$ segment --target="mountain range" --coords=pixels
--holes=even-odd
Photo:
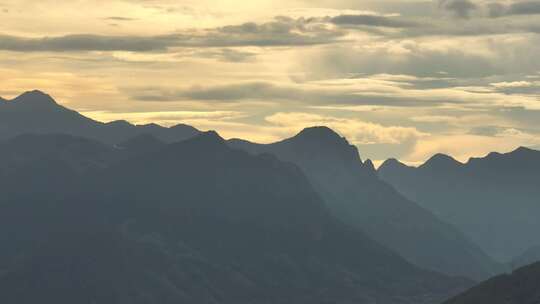
[[[422,269],[409,263],[395,253],[333,217],[324,202],[298,167],[267,154],[256,156],[230,148],[214,131],[178,143],[161,145],[150,151],[125,153],[127,148],[104,149],[101,143],[65,135],[40,135],[16,137],[12,149],[37,150],[15,162],[35,175],[29,181],[18,180],[26,186],[12,189],[10,196],[2,198],[0,218],[4,228],[0,233],[0,239],[9,249],[1,253],[0,288],[3,303],[27,304],[44,301],[60,303],[352,303],[437,303],[472,285],[470,280],[450,277]],[[58,181],[47,191],[33,192],[53,178]],[[40,147],[42,141],[53,142],[57,150]]]
[[[498,272],[500,267],[455,228],[437,218],[428,211],[404,197],[387,184],[379,179],[371,161],[362,162],[357,149],[332,130],[323,126],[306,129],[292,138],[271,145],[260,145],[241,140],[228,140],[228,146],[257,154],[264,153],[272,154],[284,161],[292,162],[301,168],[334,215],[346,223],[356,228],[404,257],[410,262],[424,268],[452,275],[464,276],[478,280],[484,279]],[[178,141],[199,134],[198,130],[184,125],[174,128],[165,128],[155,125],[137,126],[122,122],[104,123],[96,122],[59,105],[47,94],[37,91],[31,91],[3,104],[9,111],[4,111],[0,106],[0,115],[9,116],[11,120],[3,121],[1,129],[9,130],[11,141],[6,146],[18,147],[16,141],[29,135],[16,136],[20,133],[26,134],[39,129],[39,134],[50,134],[46,137],[35,136],[39,147],[35,151],[42,151],[63,138],[58,132],[81,136],[89,139],[81,139],[81,150],[99,149],[102,155],[94,160],[93,167],[123,157],[156,149],[173,141],[173,134],[177,135]],[[99,141],[104,143],[91,149],[82,145],[91,141]],[[113,156],[107,150],[113,148],[124,152]],[[24,123],[31,120],[36,124],[34,129]],[[17,188],[16,178],[8,182]],[[91,165],[87,162],[77,164],[83,166]],[[23,169],[16,174],[23,175]]]
[[[540,245],[540,240],[537,233],[540,229],[540,220],[538,222],[540,189],[540,151],[522,147],[507,154],[491,153],[483,158],[472,158],[466,163],[461,163],[447,155],[439,154],[434,156],[424,164],[418,167],[409,167],[394,159],[386,161],[378,170],[379,176],[408,198],[428,209],[442,219],[454,225],[466,234],[488,254],[501,262],[509,262],[532,247]]]
[[[346,223],[363,231],[369,236],[397,252],[411,262],[425,268],[453,275],[466,276],[480,280],[498,272],[498,266],[473,243],[466,238],[462,233],[450,225],[438,219],[430,212],[404,197],[385,182],[379,179],[371,161],[362,161],[356,148],[331,129],[324,127],[306,128],[296,136],[276,143],[264,145],[256,144],[241,140],[230,140],[229,145],[255,154],[266,153],[276,155],[279,159],[294,163],[300,167],[323,198],[335,216]]]
[[[6,139],[25,134],[32,133],[40,134],[61,133],[86,137],[109,144],[116,144],[142,134],[150,134],[163,141],[168,143],[190,138],[200,132],[193,127],[181,124],[168,128],[154,124],[140,125],[134,125],[124,121],[116,121],[104,123],[93,120],[60,105],[50,96],[36,90],[27,92],[11,100],[0,99],[0,139]]]
[[[511,267],[518,267],[536,260],[534,229],[535,200],[540,152],[523,148],[508,154],[491,153],[488,157],[462,164],[445,155],[437,155],[418,168],[408,167],[396,160],[388,160],[377,171],[370,160],[362,160],[357,149],[334,131],[325,127],[307,128],[291,138],[271,144],[257,144],[239,139],[224,140],[216,132],[202,132],[185,124],[167,128],[156,125],[135,125],[125,122],[100,123],[59,105],[49,95],[34,90],[11,100],[0,99],[0,218],[3,225],[0,238],[5,250],[0,251],[0,293],[5,304],[42,302],[69,303],[245,303],[255,304],[278,303],[438,303],[505,269],[502,263],[495,262],[485,251]],[[504,248],[496,235],[480,239],[494,223],[508,225],[500,229],[501,237],[509,239],[510,248]],[[483,283],[455,299],[467,299],[467,294],[482,292]]]

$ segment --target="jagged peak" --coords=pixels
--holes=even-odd
[[[375,165],[374,164],[371,159],[368,159],[363,163],[363,167],[367,170],[372,173],[375,173],[376,171]]]
[[[409,167],[395,158],[390,158],[385,161],[382,164],[379,168],[378,171],[382,171],[386,169],[402,168]]]

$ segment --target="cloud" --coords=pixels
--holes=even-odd
[[[324,50],[310,57],[305,57],[304,60],[313,66],[313,62],[317,62],[311,72],[330,77],[337,77],[354,74],[370,75],[383,73],[388,74],[411,75],[418,77],[480,77],[492,75],[503,71],[498,62],[492,59],[485,46],[476,41],[471,40],[459,42],[439,39],[438,41],[418,41],[410,39],[402,39],[360,44],[353,47],[347,46],[337,46],[333,48]],[[462,47],[468,43],[471,47]]]
[[[329,19],[333,23],[342,26],[372,26],[381,27],[400,28],[404,28],[420,26],[416,22],[401,20],[394,17],[389,17],[374,15],[340,15]]]
[[[282,106],[297,107],[308,105],[312,107],[331,106],[357,106],[368,105],[394,107],[439,107],[453,105],[477,109],[490,109],[496,107],[520,106],[531,109],[540,108],[540,102],[535,96],[519,95],[511,95],[495,91],[488,87],[461,87],[422,89],[416,89],[407,83],[367,78],[339,79],[299,83],[259,81],[209,85],[204,86],[198,85],[186,87],[140,87],[124,88],[125,93],[135,100],[151,102],[191,102],[196,101],[206,104],[215,104],[219,103],[240,106],[247,102],[264,103]]]
[[[164,51],[176,47],[230,47],[253,46],[265,47],[286,46],[304,46],[326,44],[332,43],[345,36],[346,32],[338,28],[330,26],[321,20],[300,18],[296,19],[285,17],[277,17],[272,21],[259,24],[251,22],[238,25],[233,25],[203,30],[188,30],[167,35],[149,36],[114,36],[83,34],[36,38],[29,38],[6,35],[0,35],[0,50],[24,52],[32,52],[45,51],[52,52],[75,51],[130,51],[137,52]]]
[[[447,123],[452,122],[456,120],[456,117],[452,116],[436,115],[421,115],[423,116],[418,116],[410,117],[411,121],[417,122],[428,123]]]
[[[534,85],[535,85],[535,83],[527,81],[516,81],[512,82],[503,82],[491,83],[490,85],[495,87],[498,88],[515,88],[530,87]]]
[[[288,100],[300,97],[304,93],[300,90],[292,87],[280,86],[267,82],[248,82],[244,83],[231,84],[211,86],[193,86],[189,88],[168,90],[159,88],[146,90],[132,97],[137,100],[148,101],[171,101],[192,100],[215,101],[230,101],[251,100],[255,99],[264,100],[270,99],[275,100]]]
[[[452,100],[442,99],[438,96],[429,96],[429,92],[424,97],[420,91],[412,92],[412,96],[407,96],[407,92],[396,87],[390,82],[366,79],[358,79],[354,80],[345,80],[327,83],[307,83],[303,84],[285,83],[277,83],[261,81],[204,86],[195,86],[180,88],[133,88],[125,90],[133,99],[143,101],[159,101],[164,102],[187,101],[217,102],[228,103],[241,103],[245,101],[274,102],[287,102],[289,106],[296,105],[358,105],[417,106],[425,106],[450,102],[461,102],[460,99]],[[441,95],[449,96],[448,92],[441,92]]]
[[[296,19],[288,17],[280,16],[270,22],[259,24],[250,22],[239,25],[226,26],[218,28],[209,32],[198,42],[195,41],[195,45],[210,46],[277,46],[310,45],[325,44],[333,42],[347,33],[335,27],[329,27],[328,24],[317,18],[300,18]]]
[[[523,15],[540,14],[540,1],[521,1],[519,2],[514,3],[510,6],[509,13],[509,14],[514,15]]]
[[[506,16],[519,15],[533,15],[540,14],[540,1],[518,1],[512,3],[508,5],[503,3],[499,3],[497,2],[488,4],[488,8],[489,16],[494,18]]]
[[[444,9],[452,12],[456,17],[461,18],[469,18],[472,12],[478,8],[476,4],[469,0],[439,0],[439,6]]]
[[[0,36],[0,50],[20,52],[68,52],[101,51],[158,52],[167,52],[177,48],[230,48],[251,46],[260,47],[295,47],[339,44],[350,41],[352,34],[362,32],[391,39],[441,35],[452,36],[471,36],[540,31],[540,24],[530,21],[522,21],[509,24],[502,24],[486,18],[458,26],[445,20],[427,19],[406,19],[400,16],[387,16],[371,14],[344,14],[331,17],[294,18],[283,16],[278,16],[267,22],[258,23],[252,22],[201,29],[186,29],[167,34],[142,36],[124,35],[71,34],[62,36],[26,37],[5,34]],[[467,4],[469,0],[441,0],[441,7],[454,11],[461,17],[468,17],[471,9]],[[504,9],[505,13],[519,14],[527,11],[531,13],[535,12],[533,4],[528,4],[531,8],[527,10],[519,6],[510,6]],[[231,51],[229,55],[223,54],[228,61],[242,61],[247,58]],[[103,19],[111,21],[132,21],[138,19],[119,16],[111,16]],[[118,26],[117,22],[109,25]]]
[[[496,136],[505,130],[505,128],[500,126],[478,126],[480,127],[475,127],[471,129],[468,133],[472,135],[489,136],[491,137]]]
[[[222,49],[217,49],[213,48],[205,50],[198,51],[193,53],[193,56],[197,57],[206,58],[213,58],[221,61],[228,62],[245,62],[249,61],[253,59],[258,55],[256,52],[248,51],[244,51],[237,49],[228,48]]]
[[[109,17],[103,18],[104,20],[117,21],[132,21],[139,20],[136,18],[132,18],[116,16],[113,16]]]
[[[159,51],[163,51],[173,44],[177,38],[173,36],[137,37],[139,36],[107,36],[89,35],[70,35],[54,37],[34,38],[26,38],[4,35],[0,35],[0,50],[20,52],[57,52],[80,51],[118,51],[120,50],[138,52]]]
[[[101,111],[86,111],[80,113],[86,116],[90,117],[99,121],[107,122],[119,120],[126,120],[135,124],[143,124],[156,123],[165,126],[172,126],[180,123],[193,122],[222,121],[227,121],[243,117],[246,113],[231,111],[156,111],[136,112],[124,113]]]
[[[521,81],[501,82],[492,83],[489,85],[493,87],[499,92],[510,94],[522,94],[535,95],[540,97],[540,81],[529,81],[519,80]]]
[[[501,3],[495,2],[496,3],[491,3],[487,4],[488,14],[490,17],[495,18],[501,17],[505,15],[507,12],[507,6]]]

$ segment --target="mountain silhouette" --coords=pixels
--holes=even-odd
[[[230,146],[245,150],[253,154],[268,153],[275,155],[281,160],[291,162],[299,166],[326,202],[333,214],[346,223],[363,231],[370,237],[397,252],[411,262],[425,268],[453,275],[462,275],[477,279],[484,279],[495,273],[498,267],[491,259],[454,227],[438,219],[430,212],[404,197],[387,184],[379,179],[371,161],[362,162],[357,149],[334,131],[326,127],[315,127],[305,129],[292,138],[268,145],[256,144],[237,139],[228,141]]]
[[[476,286],[462,294],[452,299],[445,302],[444,304],[530,304],[539,303],[540,299],[540,288],[538,288],[540,280],[540,263],[536,263],[519,269],[510,274],[506,274],[498,276]]]
[[[0,292],[4,304],[22,304],[43,302],[66,303],[224,303],[437,303],[471,285],[469,280],[449,277],[416,267],[385,247],[335,219],[302,171],[294,164],[283,162],[268,153],[256,156],[231,148],[216,132],[208,132],[182,142],[166,145],[152,151],[112,161],[106,167],[78,176],[70,187],[59,193],[42,195],[34,200],[12,201],[2,205],[0,216],[3,226],[0,238],[9,249],[1,253],[0,274]],[[113,153],[123,153],[121,149],[112,149]],[[147,137],[134,140],[153,140]],[[84,151],[68,149],[80,153]]]
[[[437,156],[417,168],[403,165],[394,160],[387,161],[378,170],[380,178],[391,184],[406,197],[417,202],[443,219],[459,228],[486,252],[501,262],[508,262],[531,247],[540,244],[536,231],[540,231],[540,223],[537,216],[540,212],[538,201],[540,194],[540,152],[522,147],[510,153],[491,153],[483,158],[472,158],[466,163],[460,163],[447,156]]]
[[[492,263],[476,248],[454,229],[403,197],[378,179],[371,161],[362,162],[355,147],[328,127],[306,128],[295,137],[273,145],[257,145],[239,140],[230,141],[229,145],[253,152],[269,152],[283,159],[297,164],[306,172],[311,182],[329,204],[333,213],[346,222],[362,229],[371,237],[398,252],[412,262],[429,269],[481,279],[494,272]],[[95,162],[80,162],[47,156],[47,161],[25,163],[25,169],[18,168],[2,173],[19,196],[18,188],[25,187],[17,181],[27,179],[33,181],[33,187],[43,192],[59,192],[45,183],[39,183],[32,171],[36,168],[54,175],[54,166],[62,167],[65,175],[49,176],[56,186],[71,185],[75,179],[72,175],[79,175],[89,169],[93,171],[116,161],[159,150],[166,144],[194,136],[200,131],[185,125],[166,128],[153,124],[135,126],[125,121],[105,123],[97,122],[59,105],[50,96],[38,91],[31,91],[12,100],[0,102],[0,138],[13,138],[20,134],[52,134],[61,133],[90,138],[114,146],[115,152]],[[424,229],[424,224],[431,229]]]
[[[29,133],[43,134],[54,133],[61,133],[91,138],[109,144],[117,144],[135,136],[143,134],[150,134],[165,142],[174,142],[189,138],[199,133],[195,128],[181,124],[168,128],[154,124],[142,125],[133,125],[125,121],[118,121],[107,123],[102,123],[88,118],[74,111],[57,104],[52,97],[40,91],[35,90],[23,94],[10,101],[0,99],[0,139],[7,139]]]
[[[447,155],[443,154],[436,154],[427,161],[421,167],[427,170],[444,171],[450,171],[448,172],[454,171],[460,168],[462,164],[453,158]]]

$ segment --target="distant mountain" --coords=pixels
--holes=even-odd
[[[540,246],[534,246],[525,251],[524,253],[513,259],[511,263],[510,264],[510,268],[513,269],[517,269],[527,265],[532,264],[538,262],[540,262]]]
[[[129,139],[115,146],[121,153],[123,157],[132,157],[145,154],[150,152],[154,152],[159,150],[167,146],[166,143],[149,134],[142,134]]]
[[[473,158],[464,164],[444,155],[436,155],[418,168],[406,166],[395,160],[389,160],[382,165],[378,171],[380,177],[410,199],[417,202],[443,219],[453,224],[464,232],[487,253],[502,262],[507,262],[533,246],[540,245],[540,240],[537,233],[540,229],[540,206],[538,198],[540,194],[540,151],[524,148],[520,148],[512,152],[504,154],[492,153],[484,158]]]
[[[94,140],[63,134],[28,134],[18,136],[8,140],[0,141],[0,183],[3,194],[0,198],[0,204],[12,201],[39,201],[43,195],[48,196],[62,196],[79,182],[79,179],[92,172],[96,172],[104,169],[115,163],[158,150],[167,145],[150,135],[140,135],[114,146],[110,146]]]
[[[444,303],[447,304],[533,304],[540,303],[540,263],[536,263],[522,268],[515,271],[511,274],[506,274],[496,277],[485,282]]]
[[[240,140],[230,140],[229,145],[238,149],[246,150],[253,154],[268,153],[276,155],[279,159],[297,164],[306,174],[310,181],[325,200],[334,215],[346,223],[360,229],[372,238],[397,252],[411,262],[425,268],[449,274],[466,276],[477,279],[484,279],[497,272],[498,266],[474,244],[467,239],[462,233],[450,225],[438,219],[430,212],[404,197],[387,184],[379,179],[371,161],[362,162],[357,149],[332,130],[324,126],[306,129],[290,139],[267,145],[256,144]]]
[[[39,135],[28,134],[19,136],[6,141],[0,142],[0,183],[2,191],[0,198],[0,203],[16,200],[29,200],[38,199],[43,195],[56,195],[71,187],[78,177],[89,171],[103,169],[115,160],[116,156],[112,148],[104,144],[88,139],[59,134]]]
[[[74,111],[68,109],[58,104],[48,95],[39,91],[29,91],[9,101],[0,98],[0,139],[6,139],[29,133],[43,134],[54,133],[61,133],[91,138],[110,144],[117,144],[137,135],[150,134],[165,142],[175,142],[195,136],[199,131],[188,125],[179,125],[169,128],[162,127],[154,124],[144,125],[133,125],[125,121],[117,121],[109,123],[101,123],[88,118]]]
[[[0,253],[0,292],[4,304],[26,304],[43,302],[88,304],[155,303],[165,304],[172,303],[264,304],[269,303],[437,303],[469,286],[471,282],[465,279],[452,278],[421,269],[407,262],[396,254],[333,218],[322,200],[299,168],[269,155],[253,156],[245,152],[232,149],[216,133],[210,132],[182,142],[163,146],[155,150],[115,161],[102,169],[89,171],[64,190],[57,186],[55,195],[45,194],[30,200],[7,200],[0,204],[0,240],[6,249]],[[86,159],[82,150],[69,148],[71,159]],[[55,145],[60,150],[73,146],[80,139],[66,137],[72,144]],[[100,150],[98,143],[90,151]],[[102,153],[89,153],[96,157]],[[147,138],[135,140],[154,141]],[[117,149],[112,153],[123,153]]]

